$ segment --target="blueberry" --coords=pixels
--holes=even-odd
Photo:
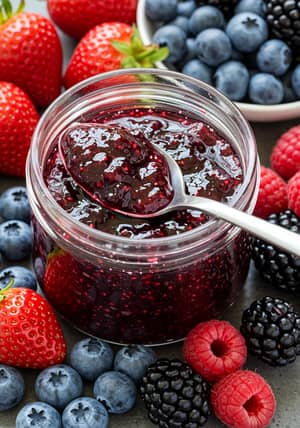
[[[185,1],[179,1],[177,5],[177,15],[179,16],[183,16],[190,17],[193,13],[197,7],[197,6],[194,0],[187,0]]]
[[[7,190],[1,195],[0,200],[0,216],[5,220],[17,219],[29,223],[31,218],[31,211],[25,187],[20,186],[18,187],[13,187]]]
[[[109,423],[109,416],[107,411],[103,405],[96,400],[92,398],[88,397],[80,397],[70,402],[64,410],[62,416],[63,428],[107,428]]]
[[[104,373],[98,377],[94,385],[94,390],[93,390],[95,398],[105,406],[109,413],[119,414],[126,413],[134,407],[136,400],[137,393],[135,384],[128,376],[123,373],[115,371],[111,371]]]
[[[196,58],[196,48],[195,39],[193,38],[187,38],[186,41],[186,54],[183,59],[183,64],[187,63],[188,62],[192,59]]]
[[[14,368],[4,364],[0,364],[0,412],[10,409],[17,405],[22,399],[25,391],[25,385],[23,377],[19,371]]]
[[[152,21],[159,22],[166,22],[171,20],[175,18],[177,13],[177,0],[146,0],[145,7],[146,16]]]
[[[264,0],[240,0],[235,9],[235,14],[237,14],[247,12],[251,12],[263,17],[265,16],[265,9],[266,9],[265,5]]]
[[[184,66],[181,73],[191,76],[204,82],[208,84],[212,84],[212,72],[210,68],[205,64],[198,59],[192,59],[191,61],[187,62]]]
[[[245,65],[240,62],[236,61],[229,61],[221,65],[216,71],[214,76],[215,80],[215,87],[229,98],[234,101],[240,101],[246,96],[248,88],[249,80],[249,74],[248,70]]]
[[[188,33],[188,29],[189,21],[187,17],[181,16],[179,16],[169,23],[169,25],[174,25],[178,27],[184,31],[186,33]]]
[[[32,230],[30,226],[26,223],[22,221],[18,220],[10,220],[5,222],[0,225],[0,250],[5,258],[8,260],[14,261],[21,260],[26,258],[30,256],[32,245]]]
[[[45,403],[41,402],[34,402],[25,405],[19,412],[16,419],[16,428],[62,428],[61,416],[56,409],[49,405]]]
[[[117,353],[115,357],[114,364],[114,369],[123,373],[127,375],[132,379],[138,384],[141,380],[150,364],[154,363],[156,361],[157,357],[153,350],[142,345],[130,345],[120,349]]]
[[[267,105],[278,104],[282,102],[284,95],[284,90],[282,82],[271,74],[263,73],[257,73],[251,77],[249,87],[249,96],[252,102]]]
[[[96,339],[87,338],[76,343],[73,348],[70,355],[70,363],[73,368],[83,377],[81,378],[91,381],[95,380],[102,373],[111,369],[113,365],[113,352],[110,346],[106,343]]]
[[[186,51],[186,34],[183,30],[178,27],[174,25],[167,25],[158,29],[155,33],[153,37],[153,42],[161,46],[167,46],[169,49],[169,55],[165,61],[167,64],[172,64],[181,60]]]
[[[222,30],[218,29],[207,29],[200,33],[197,37],[195,43],[197,56],[206,64],[212,66],[217,66],[223,62],[224,62],[231,58],[232,48],[229,38]]]
[[[300,63],[299,66],[298,64],[294,70],[293,70],[291,78],[292,87],[297,97],[300,98]]]
[[[283,101],[284,103],[293,102],[297,100],[297,97],[292,87],[291,78],[291,74],[289,73],[287,73],[282,79],[283,84],[284,88],[284,96]]]
[[[260,71],[272,74],[276,76],[281,76],[287,72],[291,64],[292,60],[292,52],[288,45],[284,42],[280,40],[276,39],[272,39],[267,41],[261,45],[258,51],[257,56],[257,65]]]
[[[209,28],[224,28],[225,24],[224,17],[222,13],[218,8],[211,6],[203,6],[196,9],[192,15],[189,20],[189,31],[197,36],[200,32]]]
[[[35,392],[39,400],[43,401],[60,409],[64,408],[68,403],[82,394],[83,386],[82,380],[79,374],[72,367],[62,364],[60,364],[44,369],[37,377],[35,384]]]
[[[13,287],[14,288],[20,287],[25,288],[29,288],[36,291],[37,285],[36,279],[32,271],[22,266],[11,266],[5,268],[0,271],[0,290],[6,287],[10,282],[12,278],[14,280]]]
[[[240,51],[247,53],[254,52],[262,43],[268,39],[268,28],[267,24],[263,18],[256,14],[249,12],[245,12],[234,16],[228,23],[226,31],[228,35],[231,40],[234,47]]]

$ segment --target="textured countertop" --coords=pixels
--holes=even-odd
[[[256,371],[266,378],[272,387],[277,399],[277,411],[270,428],[300,428],[300,358],[293,364],[284,368],[273,368],[249,356],[246,367]],[[236,304],[231,307],[223,317],[239,328],[242,311],[255,299],[267,295],[285,298],[295,305],[296,309],[300,312],[300,297],[280,291],[263,283],[259,278],[254,268],[252,266],[246,284]],[[253,124],[262,164],[268,165],[269,155],[274,143],[281,133],[298,122],[288,122],[265,124]],[[112,416],[110,420],[110,428],[153,428],[154,426],[147,418],[143,404],[139,401],[135,409],[126,415]],[[11,411],[0,413],[0,428],[14,428],[16,415],[18,411],[25,403],[36,400],[33,389],[34,381],[39,372],[27,370],[23,372],[26,382],[26,393],[24,399],[20,405]],[[181,357],[182,343],[158,348],[156,350],[159,356]],[[35,11],[46,14],[45,0],[27,0],[28,5],[26,10]],[[63,323],[64,329],[69,347],[83,336]],[[0,176],[0,192],[11,186],[24,183],[24,181]],[[64,47],[65,59],[69,58],[70,53],[74,42],[60,33]],[[213,417],[209,418],[206,428],[218,428],[223,426]],[[85,394],[91,394],[91,385],[86,387]],[[12,2],[16,4],[17,0]]]

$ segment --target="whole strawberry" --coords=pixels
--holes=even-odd
[[[79,39],[95,26],[104,22],[120,21],[129,24],[135,23],[137,0],[94,0],[90,1],[84,0],[48,0],[47,2],[49,14],[53,20],[64,32],[73,37]]]
[[[56,364],[60,363],[64,360],[66,353],[66,345],[62,330],[52,308],[44,298],[31,289],[19,288],[11,288],[12,282],[4,289],[0,291],[0,363],[20,367],[37,369],[41,369]]]
[[[64,79],[64,86],[68,88],[81,81],[87,78],[100,73],[116,70],[121,68],[150,67],[154,65],[154,62],[165,59],[168,55],[168,49],[164,47],[160,48],[154,45],[144,46],[137,29],[124,23],[115,22],[101,24],[95,27],[84,36],[76,48],[68,66]]]
[[[31,140],[32,135],[39,118],[38,113],[27,95],[18,87],[11,83],[0,81],[0,174],[8,175],[25,176],[25,163]]]
[[[60,93],[61,85],[62,63],[62,51],[61,44],[55,29],[51,22],[46,18],[38,14],[21,12],[22,7],[13,15],[9,0],[0,0],[0,9],[2,12],[2,18],[0,22],[0,80],[5,80],[14,83],[23,89],[29,96],[36,106],[44,107],[51,103]]]

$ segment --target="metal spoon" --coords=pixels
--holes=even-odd
[[[164,150],[157,145],[153,145],[153,149],[157,151],[163,155],[167,163],[169,170],[170,178],[173,190],[173,197],[169,204],[163,208],[153,213],[144,214],[125,211],[115,207],[107,207],[106,201],[100,200],[98,195],[94,195],[81,183],[77,183],[87,194],[95,200],[113,211],[129,217],[140,218],[152,218],[163,215],[169,212],[180,209],[194,209],[202,211],[213,216],[224,220],[239,227],[253,235],[274,245],[281,248],[288,253],[292,253],[300,257],[300,235],[256,217],[234,208],[227,204],[203,197],[190,196],[186,194],[184,180],[182,172],[176,161]],[[71,176],[73,176],[72,171],[70,171],[65,160],[65,154],[62,148],[62,143],[63,137],[61,136],[58,143],[59,151],[66,169]]]
[[[300,256],[300,235],[284,228],[270,223],[260,218],[256,217],[234,208],[228,205],[205,197],[188,196],[185,191],[185,185],[182,171],[177,163],[166,151],[155,145],[155,149],[163,154],[168,164],[172,186],[174,191],[174,196],[171,202],[164,208],[154,213],[147,216],[148,218],[163,215],[174,210],[186,208],[200,210],[215,217],[222,219],[239,227],[248,232],[252,235],[264,240],[285,251]]]

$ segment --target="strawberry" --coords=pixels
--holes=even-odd
[[[64,360],[66,353],[66,344],[62,330],[51,306],[44,298],[31,289],[19,288],[10,288],[13,284],[13,279],[6,288],[0,291],[0,363],[11,365],[16,367],[20,367],[38,369],[42,369],[52,365],[60,363]]]
[[[0,81],[0,173],[8,175],[25,176],[25,163],[33,132],[39,119],[38,113],[27,95],[19,88],[13,84]]]
[[[64,86],[68,88],[81,81],[87,78],[100,73],[116,70],[122,68],[146,67],[151,68],[156,61],[165,59],[168,55],[168,49],[165,47],[160,48],[156,45],[144,46],[139,35],[138,31],[135,26],[132,27],[124,23],[115,22],[101,24],[95,27],[84,36],[76,48],[68,66],[64,79]]]
[[[62,49],[61,44],[55,29],[51,22],[46,18],[35,13],[29,13],[21,12],[24,1],[14,15],[9,0],[0,0],[0,80],[10,81],[23,89],[30,97],[36,106],[45,107],[59,95],[61,87],[62,61]]]
[[[137,4],[137,0],[94,0],[90,1],[84,0],[48,0],[47,3],[49,13],[54,22],[67,34],[75,38],[79,39],[95,26],[104,22],[118,21],[130,24],[135,22]]]
[[[88,275],[82,274],[83,270],[87,271],[87,266],[83,267],[68,253],[60,249],[55,248],[48,256],[43,282],[43,289],[50,302],[64,315],[74,320],[79,324],[83,325],[87,316],[89,316],[91,309],[95,303],[96,296],[97,294],[94,281],[89,280]]]

